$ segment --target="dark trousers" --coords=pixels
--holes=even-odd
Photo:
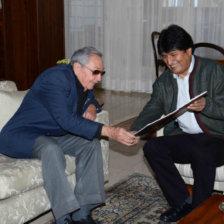
[[[181,135],[169,136],[163,136],[149,140],[144,146],[144,154],[153,170],[167,200],[171,207],[179,206],[190,196],[185,184],[174,163],[190,164],[193,171],[194,184],[192,205],[195,207],[199,205],[211,195],[213,189],[215,177],[216,167],[224,164],[224,141],[215,137],[204,134],[179,134]]]

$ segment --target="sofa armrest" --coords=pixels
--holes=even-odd
[[[4,80],[6,81],[0,81],[0,90],[9,91],[17,91],[17,87],[14,81]]]
[[[109,115],[108,111],[103,110],[99,113],[97,113],[96,121],[102,123],[106,125],[109,125]]]
[[[0,109],[1,107],[0,114],[0,132],[3,127],[14,114],[16,112],[20,105],[24,97],[28,91],[29,90],[23,91],[10,91],[0,90]]]
[[[101,147],[102,151],[103,160],[104,176],[104,180],[105,182],[109,180],[109,142],[108,138],[107,138],[101,137],[103,138],[100,138]],[[97,116],[96,121],[102,123],[106,125],[109,125],[109,115],[108,111],[102,110],[101,112],[97,114]]]

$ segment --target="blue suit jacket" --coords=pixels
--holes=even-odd
[[[31,158],[32,146],[37,137],[43,135],[60,136],[69,133],[81,136],[90,140],[94,138],[100,124],[96,122],[86,119],[76,113],[77,109],[77,98],[76,79],[72,67],[69,65],[60,65],[51,68],[42,73],[37,79],[25,97],[20,107],[14,115],[3,128],[0,134],[0,152],[12,157],[23,158]],[[93,90],[88,91],[88,98],[85,104],[83,111],[95,100],[94,97]]]

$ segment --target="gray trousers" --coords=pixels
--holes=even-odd
[[[58,137],[46,136],[41,136],[37,138],[33,146],[32,157],[40,159],[42,162],[42,171],[44,183],[44,187],[46,191],[51,204],[52,210],[56,219],[61,217],[78,209],[84,205],[92,205],[94,207],[105,202],[104,182],[103,165],[101,146],[99,140],[95,139],[90,141],[78,136],[67,134],[67,135]],[[76,175],[75,173],[76,183],[75,190],[73,191],[67,179],[65,172],[66,165],[65,154],[67,154],[76,157]]]

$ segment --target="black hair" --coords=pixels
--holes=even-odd
[[[161,33],[160,33],[157,45],[159,54],[161,55],[163,51],[164,52],[169,53],[170,51],[177,50],[181,50],[185,51],[190,48],[194,49],[193,48],[193,41],[191,36],[181,27],[173,24],[174,25],[171,25],[167,28],[161,31]]]

